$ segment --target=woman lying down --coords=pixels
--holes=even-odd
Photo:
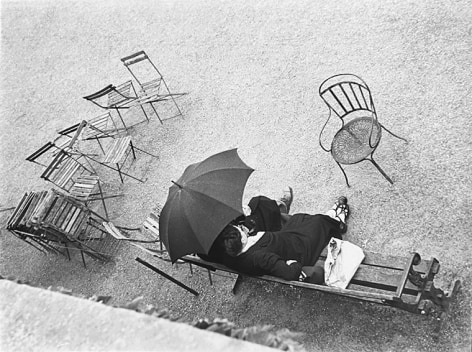
[[[255,197],[249,204],[251,208],[251,214],[256,219],[246,218],[243,224],[230,224],[221,232],[206,259],[219,262],[239,272],[251,275],[271,275],[287,280],[298,280],[321,284],[324,280],[324,272],[322,266],[314,266],[323,250],[328,244],[332,237],[341,239],[341,235],[346,232],[346,221],[349,215],[349,208],[346,197],[339,197],[332,208],[325,214],[319,214],[313,215],[301,213],[292,215],[284,214],[280,217],[280,225],[274,222],[263,230],[259,227],[259,231],[254,233],[248,224],[252,224],[257,228],[265,214],[271,213],[272,217],[280,209],[274,201],[273,211],[262,211],[251,206],[252,201],[261,197]]]

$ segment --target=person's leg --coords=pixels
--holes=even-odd
[[[344,196],[339,196],[332,208],[325,213],[327,215],[336,220],[340,222],[342,231],[344,234],[347,230],[347,226],[346,222],[348,217],[349,217],[350,211],[349,206],[347,203],[347,198]]]
[[[293,190],[291,187],[287,187],[284,191],[283,195],[280,199],[276,200],[276,202],[280,210],[281,215],[282,214],[287,214],[290,212],[290,208],[293,201]]]

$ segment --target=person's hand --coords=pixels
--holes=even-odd
[[[286,263],[288,265],[290,265],[297,262],[296,260],[287,260]]]

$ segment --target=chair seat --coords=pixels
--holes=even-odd
[[[109,148],[104,158],[103,162],[106,163],[119,163],[122,159],[125,154],[128,147],[130,146],[131,138],[130,136],[124,136],[126,137],[122,137],[114,139],[112,144]]]
[[[78,178],[77,179],[69,191],[70,194],[77,199],[84,201],[86,201],[98,185],[99,180],[98,176],[92,175],[86,175]]]
[[[374,122],[372,133],[371,143],[373,147],[369,146],[369,140],[372,123],[372,117],[368,116],[366,117],[360,117],[353,120],[348,123],[341,129],[337,132],[332,141],[331,152],[334,159],[341,164],[353,164],[363,160],[374,152],[379,143],[381,136],[381,126],[378,122]]]

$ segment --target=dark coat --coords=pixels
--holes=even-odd
[[[265,274],[275,276],[288,280],[298,280],[302,266],[313,266],[318,259],[322,251],[332,237],[341,238],[339,222],[325,215],[294,214],[290,219],[279,231],[265,233],[260,240],[245,252],[226,264],[232,267],[237,271],[251,275],[263,275]],[[285,264],[287,260],[296,260],[297,262],[290,265]]]

